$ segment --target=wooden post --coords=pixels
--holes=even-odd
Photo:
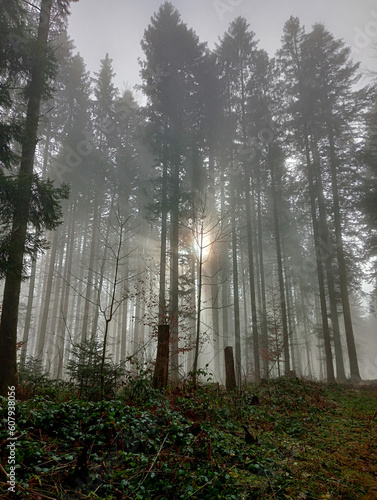
[[[231,391],[235,389],[236,387],[235,369],[234,366],[233,347],[229,346],[224,349],[225,359],[226,381],[226,387],[227,391]]]
[[[169,358],[169,325],[158,325],[158,343],[156,360],[154,373],[152,385],[155,389],[165,389],[167,385],[168,380]]]

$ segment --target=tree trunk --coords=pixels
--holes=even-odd
[[[136,297],[135,306],[135,312],[134,316],[135,322],[133,344],[133,350],[134,360],[141,366],[143,359],[143,354],[141,350],[144,343],[143,335],[143,326],[141,316],[142,316],[141,303],[141,295],[139,292]],[[143,253],[143,249],[140,248],[138,255],[137,272],[137,276],[141,276],[142,270],[142,266],[143,262],[141,257]]]
[[[258,229],[258,248],[260,267],[261,293],[261,302],[262,306],[261,311],[261,345],[263,354],[263,377],[268,378],[269,374],[268,347],[268,339],[267,316],[266,291],[264,265],[264,261],[262,223],[262,215],[261,196],[260,187],[259,170],[258,173],[257,181],[258,197],[257,203],[258,203],[257,219]]]
[[[313,148],[315,156],[315,160],[312,165],[315,169],[319,214],[319,218],[321,253],[321,258],[325,265],[331,314],[331,321],[333,333],[337,379],[340,383],[346,380],[339,324],[335,286],[335,282],[332,264],[332,258],[333,252],[326,216],[326,208],[323,190],[323,186],[320,165],[319,154],[317,144],[313,144]]]
[[[170,280],[170,324],[171,346],[171,357],[170,361],[171,375],[171,379],[173,383],[177,383],[179,376],[179,341],[178,337],[179,305],[178,297],[179,289],[179,163],[178,159],[173,167],[172,178],[171,217],[171,257]]]
[[[63,267],[63,258],[65,255],[65,248],[63,245],[60,251],[59,260],[55,268],[56,274],[53,284],[53,292],[52,290],[53,304],[52,311],[50,311],[49,317],[47,323],[46,330],[49,334],[45,343],[45,349],[48,362],[44,364],[51,375],[52,364],[54,357],[54,351],[58,352],[58,347],[61,340],[57,326],[58,311],[62,301],[63,281],[61,278]],[[61,235],[59,235],[59,239],[61,240]],[[64,355],[64,348],[63,350],[63,357]]]
[[[161,238],[160,261],[160,269],[159,292],[159,324],[166,324],[167,320],[166,293],[166,262],[167,240],[167,194],[168,186],[167,181],[168,173],[167,171],[166,146],[164,146],[163,172],[162,193],[161,206],[162,204],[161,223]]]
[[[34,292],[36,276],[37,259],[33,259],[30,279],[28,293],[28,297],[26,313],[24,328],[23,337],[23,343],[21,349],[21,353],[20,364],[22,368],[25,364],[26,357],[28,350],[30,354],[30,344],[28,347],[30,327],[32,315]]]
[[[312,378],[313,372],[311,354],[311,350],[309,333],[308,322],[305,309],[305,303],[304,298],[305,294],[304,292],[304,288],[301,275],[299,277],[299,288],[297,292],[300,298],[300,305],[302,312],[302,319],[303,323],[305,348],[307,364],[309,378]]]
[[[111,225],[111,211],[110,211],[107,224],[105,239],[104,241],[105,243],[104,251],[101,263],[101,267],[99,273],[99,279],[97,287],[97,307],[94,308],[93,315],[93,319],[91,331],[91,339],[95,339],[97,334],[100,306],[101,297],[103,285],[105,270],[106,262],[108,257],[107,253],[109,242],[109,237]]]
[[[223,347],[227,346],[228,342],[229,320],[229,271],[228,239],[221,243],[220,263],[221,261],[221,297],[222,319],[222,337],[223,341],[222,343]],[[227,227],[226,215],[225,198],[224,176],[222,176],[221,187],[221,206],[222,230]],[[225,233],[224,229],[223,233]]]
[[[47,177],[46,172],[47,174],[47,169],[49,157],[49,153],[51,137],[51,123],[50,119],[48,119],[47,126],[45,142],[43,154],[42,176],[43,180]]]
[[[250,348],[249,335],[249,317],[247,303],[247,296],[246,275],[246,270],[244,266],[244,261],[243,248],[241,244],[240,249],[241,271],[242,281],[243,305],[243,320],[244,344],[245,366],[245,370],[246,376],[251,375],[250,357],[249,346]]]
[[[106,357],[106,353],[108,340],[109,336],[110,325],[117,310],[119,306],[116,298],[117,288],[120,282],[119,277],[121,257],[121,252],[122,250],[124,225],[121,225],[119,236],[119,240],[115,257],[115,265],[114,276],[111,289],[109,311],[107,315],[104,310],[103,315],[105,322],[105,328],[102,351],[100,370],[100,377],[101,381],[100,388],[100,399],[102,400],[104,396],[104,386],[105,378],[104,369]]]
[[[237,382],[240,383],[242,374],[241,365],[241,356],[240,333],[240,322],[239,299],[239,289],[238,266],[237,237],[236,226],[235,203],[234,187],[231,187],[231,207],[232,229],[232,247],[233,281],[234,312],[234,325],[235,333],[234,331],[235,341],[235,365]]]
[[[220,375],[219,340],[219,296],[218,273],[218,267],[217,242],[214,242],[207,260],[210,271],[210,281],[212,313],[212,322],[213,334],[212,334],[214,354],[214,371],[215,379],[218,379]],[[208,204],[210,217],[216,217],[215,177],[215,161],[213,152],[214,148],[212,141],[209,141],[209,152],[208,175],[209,181],[207,185],[208,189]]]
[[[307,134],[305,130],[305,149],[309,187],[310,203],[314,237],[314,241],[316,256],[317,273],[320,299],[321,315],[322,322],[324,346],[326,366],[326,376],[328,382],[334,382],[335,381],[329,328],[325,288],[320,243],[320,237],[316,209],[316,199],[313,174],[313,167],[310,155],[309,142]]]
[[[275,160],[273,157],[270,169],[271,167],[271,183],[273,203],[274,224],[278,272],[280,299],[280,304],[282,316],[283,330],[284,365],[285,376],[290,373],[290,363],[289,340],[289,335],[287,317],[287,313],[285,293],[285,289],[283,271],[283,266],[281,244],[281,242],[279,212],[279,199],[278,201],[279,186],[276,179],[275,166],[273,163]]]
[[[283,274],[283,278],[285,286],[286,307],[287,313],[287,319],[288,329],[290,341],[290,361],[291,370],[294,371],[298,368],[297,362],[298,358],[297,353],[298,346],[297,341],[297,336],[295,333],[295,329],[292,318],[293,314],[293,299],[290,286],[288,265],[283,241],[281,245],[282,249],[283,261],[283,266],[284,270]]]
[[[64,279],[62,289],[62,301],[58,331],[58,344],[57,353],[62,352],[64,353],[65,347],[65,339],[67,331],[68,313],[70,290],[70,281],[72,270],[73,256],[75,237],[75,225],[76,205],[74,202],[70,212],[70,219],[68,233],[67,252],[66,261],[64,269]],[[56,374],[56,378],[62,378],[63,372],[57,369]]]
[[[231,346],[227,346],[224,351],[225,359],[226,381],[226,387],[227,391],[231,391],[235,389],[237,387],[236,380],[234,364],[233,352],[233,348]]]
[[[52,0],[42,0],[37,39],[37,46],[33,56],[33,60],[30,83],[28,87],[28,100],[25,125],[23,130],[22,155],[18,179],[18,186],[17,201],[14,211],[8,263],[4,289],[0,329],[0,395],[7,396],[8,386],[17,386],[18,382],[17,369],[17,336],[18,314],[24,255],[30,204],[32,194],[31,190],[35,152],[37,141],[37,134],[40,115],[40,106],[44,88],[46,57]]]
[[[46,332],[47,328],[48,314],[51,306],[52,288],[56,259],[56,255],[58,246],[58,242],[59,236],[58,231],[54,231],[52,246],[51,248],[49,266],[47,276],[46,285],[46,289],[44,297],[42,297],[42,313],[41,322],[39,328],[39,332],[36,350],[35,351],[35,356],[42,361],[44,356],[43,351],[45,346]]]
[[[128,300],[125,300],[123,304],[122,305],[122,321],[121,340],[121,344],[120,348],[121,350],[120,357],[120,361],[122,362],[126,360],[127,335],[128,321]],[[126,275],[127,276],[128,272]]]
[[[169,325],[158,325],[158,340],[157,353],[154,373],[152,385],[155,389],[166,389],[168,381],[169,359]]]
[[[75,343],[79,343],[82,339],[82,305],[84,300],[83,297],[83,289],[85,277],[84,276],[84,267],[82,263],[86,254],[88,235],[88,229],[84,223],[79,232],[78,230],[79,240],[77,245],[78,251],[78,256],[74,261],[76,264],[78,282],[77,289],[77,293],[73,294],[73,301],[72,308],[75,318],[73,322],[74,330],[73,339]],[[87,210],[82,220],[87,220],[88,214],[88,210]]]
[[[93,220],[92,224],[90,252],[88,268],[87,286],[86,287],[84,308],[82,328],[81,337],[82,335],[82,340],[86,340],[88,338],[89,318],[89,313],[91,304],[93,287],[94,263],[97,244],[97,239],[98,223],[100,219],[100,215],[99,200],[100,199],[99,188],[95,186],[96,195],[93,201],[94,206],[93,209]]]
[[[254,255],[252,231],[251,214],[252,207],[251,206],[250,191],[251,189],[250,176],[246,173],[246,212],[247,234],[248,248],[249,270],[249,278],[250,294],[251,306],[252,328],[254,363],[254,374],[256,382],[260,380],[260,358],[259,347],[258,324],[256,301],[255,283],[254,262]]]
[[[220,355],[219,318],[219,289],[217,268],[218,264],[218,260],[216,255],[212,255],[212,259],[211,276],[213,276],[211,286],[211,294],[212,316],[213,337],[214,360],[214,371],[215,379],[218,379],[220,375],[220,360],[219,353]]]
[[[333,134],[331,121],[330,119],[329,126],[330,160],[331,168],[331,175],[332,191],[334,207],[335,232],[339,271],[340,287],[346,337],[350,366],[351,378],[356,381],[361,380],[359,369],[355,341],[354,337],[348,289],[348,279],[344,251],[339,193],[337,175],[337,160],[336,156],[334,135]]]

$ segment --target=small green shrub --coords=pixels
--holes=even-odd
[[[19,380],[19,385],[17,389],[17,398],[23,400],[32,398],[36,396],[47,397],[56,401],[71,399],[74,392],[74,387],[67,381],[51,379],[47,371],[44,371],[41,360],[34,357],[30,356],[26,358],[24,365],[19,364],[18,370]]]
[[[78,391],[78,397],[89,400],[97,400],[101,398],[101,381],[102,343],[94,339],[90,339],[74,345],[71,351],[71,358],[67,364],[67,372],[71,380],[75,385]],[[103,370],[104,382],[104,397],[109,398],[114,397],[117,387],[121,381],[125,374],[124,364],[115,365],[109,357],[106,357]]]
[[[119,397],[123,400],[132,404],[132,405],[139,404],[146,407],[155,405],[161,399],[161,395],[160,391],[156,390],[152,387],[152,381],[153,373],[151,369],[146,369],[135,363],[132,371],[126,371],[125,376],[122,382],[122,387],[119,393]]]

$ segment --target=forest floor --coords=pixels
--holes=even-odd
[[[178,499],[290,499],[294,500],[315,499],[377,499],[377,391],[375,387],[358,388],[282,378],[229,393],[214,385],[193,390],[185,386],[161,393],[151,389],[149,380],[139,379],[126,386],[116,399],[99,402],[82,401],[63,390],[54,389],[17,403],[16,498],[42,499],[143,499],[147,500]],[[7,447],[7,400],[0,398],[2,423],[0,435],[1,449],[0,498],[10,498],[5,470],[10,451]]]

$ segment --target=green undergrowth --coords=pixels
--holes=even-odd
[[[147,380],[139,380],[127,386],[115,400],[91,402],[70,398],[67,392],[49,392],[17,403],[17,498],[46,499],[183,499],[297,499],[377,499],[377,392],[283,378],[229,393],[214,385],[191,390],[188,385],[161,393],[153,390]],[[0,434],[2,467],[0,487],[2,498],[8,498],[4,471],[8,455],[7,440],[6,400],[1,399],[2,430]]]

